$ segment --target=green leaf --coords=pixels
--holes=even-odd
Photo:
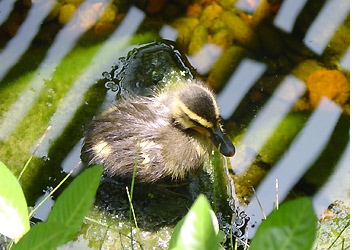
[[[312,207],[311,199],[304,197],[284,203],[280,206],[278,211],[273,211],[263,223],[260,226],[251,242],[250,250],[255,250],[289,250],[293,249],[298,250],[307,250],[311,249],[315,238],[316,226],[316,222],[317,220]]]
[[[27,205],[23,192],[19,183],[15,176],[11,172],[5,165],[5,164],[0,161],[0,227],[0,233],[16,241],[24,235],[30,228]]]
[[[64,244],[68,241],[69,235],[71,231],[74,231],[74,229],[62,224],[51,222],[40,222],[31,228],[31,230],[23,236],[19,242],[10,249],[15,250],[20,250],[24,249],[31,250],[42,250],[53,249]]]
[[[169,244],[169,249],[175,249],[175,248],[177,244],[178,239],[180,236],[180,231],[183,224],[185,220],[185,217],[183,218],[177,223],[175,227],[171,238]]]
[[[218,225],[216,217],[212,211],[209,203],[204,195],[199,195],[199,196],[190,209],[186,216],[177,224],[175,228],[174,233],[171,239],[169,249],[184,250],[203,250],[201,249],[207,250],[218,249],[218,238],[216,237],[218,232]]]
[[[225,241],[226,239],[226,235],[223,231],[219,230],[216,236],[217,240],[217,242],[221,243]]]
[[[54,222],[62,224],[71,228],[75,228],[74,235],[81,225],[84,217],[90,208],[92,204],[95,195],[100,182],[100,179],[103,169],[101,165],[96,165],[88,169],[87,169],[73,180],[70,184],[61,194],[57,199],[48,217],[47,222]]]

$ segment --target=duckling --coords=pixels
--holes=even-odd
[[[190,174],[195,176],[199,174],[206,159],[215,147],[225,156],[233,156],[235,152],[234,144],[226,137],[220,124],[221,120],[214,93],[204,84],[197,80],[190,82],[186,82],[159,92],[152,97],[138,96],[130,96],[122,98],[112,107],[104,111],[95,118],[86,132],[81,153],[81,160],[89,165],[98,164],[104,164],[104,171],[106,175],[111,177],[122,176],[131,176],[134,170],[134,165],[136,161],[136,181],[147,183],[153,183],[169,177],[174,181],[184,180]]]

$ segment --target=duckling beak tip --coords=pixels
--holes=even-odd
[[[221,130],[219,127],[216,127],[211,133],[210,139],[219,150],[224,156],[231,157],[235,155],[235,148],[233,144],[226,136]]]
[[[234,156],[235,154],[235,148],[233,144],[229,141],[230,142],[225,145],[220,145],[219,151],[225,156],[230,157]]]
[[[224,155],[230,157],[231,157],[235,155],[235,149],[231,150],[233,151],[230,151],[228,155]]]

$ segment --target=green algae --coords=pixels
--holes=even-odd
[[[261,161],[267,164],[272,165],[281,158],[281,157],[287,150],[297,135],[302,129],[306,122],[308,117],[309,117],[309,113],[305,112],[294,112],[296,113],[291,113],[285,116],[277,128],[272,134],[260,151],[259,154]],[[258,136],[261,137],[261,131],[259,131]]]
[[[0,151],[0,156],[12,169],[15,173],[19,173],[28,156],[32,146],[41,135],[47,128],[50,116],[55,112],[58,105],[82,70],[87,66],[95,52],[99,49],[99,45],[92,48],[79,48],[75,49],[66,56],[57,68],[52,79],[45,82],[45,86],[41,91],[36,101],[28,113],[17,126],[15,131],[9,136]],[[28,83],[37,72],[33,72],[24,77],[20,77],[10,84],[7,91],[2,92],[5,96],[8,92],[17,93],[21,93]],[[6,101],[7,107],[3,107],[2,110],[8,110],[13,101],[17,98],[10,95]],[[17,155],[7,154],[11,152]]]
[[[350,249],[350,208],[344,201],[336,200],[330,205],[322,216],[322,219],[318,222],[317,235],[316,241],[314,245],[314,250],[339,249]]]
[[[259,42],[257,36],[254,31],[245,21],[235,14],[230,11],[225,11],[221,13],[221,17],[224,21],[226,24],[228,28],[232,33],[236,41],[241,45],[252,48],[256,48],[255,49],[259,47]]]
[[[5,141],[0,141],[0,157],[9,167],[17,177],[25,163],[30,156],[33,150],[33,146],[45,131],[48,126],[50,118],[55,112],[57,107],[61,102],[68,90],[82,71],[89,63],[91,59],[100,46],[89,47],[91,48],[83,48],[79,47],[70,52],[61,62],[54,73],[53,78],[45,83],[45,87],[41,91],[37,99],[28,112]],[[34,204],[37,194],[36,189],[40,192],[44,188],[38,183],[47,183],[48,177],[60,172],[59,166],[55,167],[47,166],[46,159],[36,158],[35,156],[32,160],[24,174],[22,181],[22,187],[27,198],[29,204]],[[12,83],[7,85],[8,89],[16,93],[21,93],[33,76],[38,73],[34,72],[22,77],[20,77]],[[17,98],[11,96],[12,101]],[[61,146],[64,148],[69,142]],[[8,105],[12,104],[9,99]],[[7,110],[9,107],[3,108]],[[1,92],[6,93],[7,91]]]
[[[193,55],[201,49],[206,42],[207,44],[208,39],[208,35],[206,27],[201,24],[200,24],[195,27],[195,28],[192,35],[192,39],[191,39],[187,50],[189,55]]]

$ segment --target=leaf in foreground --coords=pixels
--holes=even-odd
[[[169,249],[173,249],[200,250],[204,249],[205,250],[218,249],[219,243],[217,236],[218,232],[219,232],[217,219],[211,208],[209,203],[204,195],[199,195],[199,196],[192,206],[187,214],[178,224],[175,228],[173,235],[171,239]]]
[[[291,249],[302,250],[307,250],[311,249],[315,238],[316,228],[316,217],[313,210],[311,199],[304,197],[284,203],[280,206],[279,210],[271,213],[266,220],[262,222],[251,242],[250,250],[261,250],[265,249],[270,250],[287,250]]]
[[[8,168],[6,167],[4,163],[0,162],[0,228],[0,233],[16,241],[20,238],[30,229],[28,214],[27,204],[22,190],[20,185],[18,181]]]
[[[69,236],[69,232],[74,230],[62,224],[50,222],[41,222],[32,227],[30,231],[22,237],[20,241],[10,249],[15,250],[20,250],[24,249],[31,250],[37,250],[54,249],[59,246],[65,244],[68,240]]]
[[[61,194],[57,199],[48,217],[47,222],[54,222],[63,224],[75,230],[73,234],[79,229],[83,221],[84,217],[89,210],[91,206],[100,182],[100,178],[103,170],[102,166],[97,165],[87,169],[74,179],[70,184]]]

